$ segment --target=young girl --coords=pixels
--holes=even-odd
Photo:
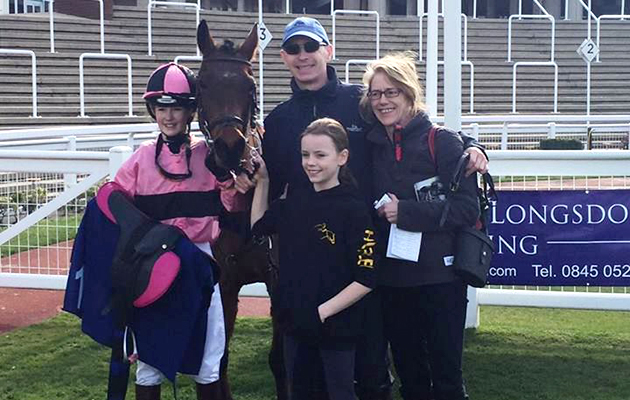
[[[118,171],[114,180],[133,197],[134,203],[139,209],[152,218],[178,227],[202,250],[211,255],[211,244],[215,242],[220,233],[218,214],[223,207],[229,211],[236,211],[243,208],[243,199],[232,187],[232,180],[220,183],[204,164],[207,153],[205,141],[190,136],[190,126],[196,109],[195,92],[196,84],[193,72],[180,65],[170,63],[158,67],[150,76],[144,96],[149,113],[157,122],[160,132],[157,139],[143,143]],[[197,384],[198,399],[211,399],[218,390],[219,367],[225,348],[225,331],[219,285],[216,284],[210,301],[206,338],[202,363],[198,375],[193,377]],[[142,361],[141,353],[136,374],[136,399],[159,400],[163,375],[156,369]]]
[[[272,297],[274,314],[278,319],[284,334],[284,354],[290,393],[293,400],[311,398],[314,394],[308,389],[314,366],[323,365],[326,389],[331,400],[354,399],[354,340],[361,329],[364,310],[359,300],[370,291],[375,282],[375,264],[374,251],[376,244],[367,207],[360,196],[346,165],[349,157],[348,138],[343,126],[333,119],[323,118],[310,124],[301,137],[302,166],[315,190],[273,202],[268,210],[269,179],[264,161],[259,157],[260,167],[256,175],[257,181],[252,208],[251,220],[254,235],[279,233],[280,273],[278,282]]]

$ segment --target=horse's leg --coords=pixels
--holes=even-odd
[[[220,375],[221,398],[216,400],[232,400],[231,391],[228,376],[229,344],[233,334],[238,307],[238,293],[240,289],[240,285],[228,279],[222,279],[220,283],[226,333],[226,341],[224,359],[221,366]]]

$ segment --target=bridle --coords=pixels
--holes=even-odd
[[[200,78],[197,87],[197,103],[199,123],[199,127],[205,138],[210,154],[214,154],[216,150],[215,143],[221,136],[213,137],[212,133],[214,130],[226,127],[232,127],[238,134],[244,142],[244,149],[239,164],[228,171],[234,178],[243,171],[252,176],[253,174],[243,167],[249,162],[252,166],[256,164],[252,161],[261,153],[262,141],[262,128],[257,121],[259,110],[256,93],[256,86],[252,87],[249,94],[249,124],[242,117],[234,114],[230,115],[223,115],[212,119],[208,119],[203,106],[201,91]],[[251,69],[252,65],[250,61],[235,57],[214,57],[203,60],[206,62],[234,62],[247,65]]]

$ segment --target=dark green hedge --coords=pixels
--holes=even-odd
[[[576,139],[544,139],[540,141],[540,150],[583,150],[583,146],[582,142]]]

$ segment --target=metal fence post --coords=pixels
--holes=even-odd
[[[504,123],[502,127],[501,142],[501,150],[507,150],[508,148],[508,132],[507,123]]]
[[[479,124],[477,123],[473,123],[472,125],[471,123],[472,131],[472,135],[477,141],[479,138]]]
[[[468,301],[466,313],[465,328],[478,328],[479,324],[479,310],[478,289],[469,286],[467,292],[467,297]]]
[[[109,151],[109,174],[110,180],[113,180],[118,170],[127,159],[131,156],[133,152],[132,148],[125,146],[114,146]]]
[[[551,139],[555,139],[556,137],[556,124],[555,122],[552,122],[548,123],[548,138]]]
[[[68,173],[64,175],[64,183],[66,188],[67,188],[76,184],[77,182],[77,174],[72,173],[72,174]],[[68,142],[67,143],[67,151],[71,151],[73,152],[77,150],[76,140],[76,136],[71,136],[67,137]]]

